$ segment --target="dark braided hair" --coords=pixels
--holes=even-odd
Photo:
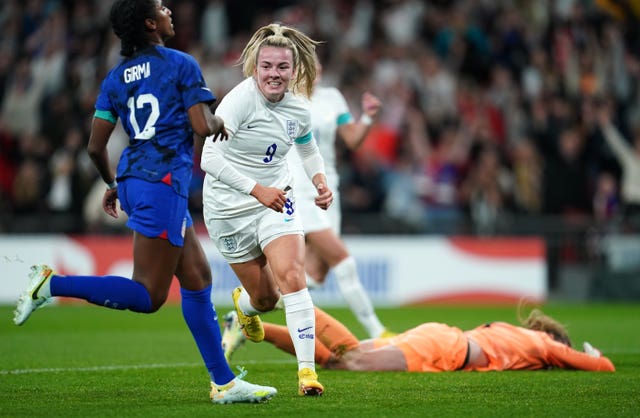
[[[110,15],[110,21],[114,32],[121,41],[121,48],[120,55],[127,57],[131,57],[138,50],[148,45],[149,41],[146,32],[145,19],[156,17],[156,4],[155,0],[116,0],[111,8]]]

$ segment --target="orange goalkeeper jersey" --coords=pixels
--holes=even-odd
[[[435,372],[459,370],[472,371],[531,370],[549,368],[577,369],[591,371],[615,371],[612,361],[605,357],[595,358],[555,341],[546,333],[527,329],[502,322],[495,322],[480,326],[470,331],[463,332],[459,328],[440,323],[426,323],[391,338],[376,338],[373,345],[377,348],[389,345],[397,346],[404,354],[408,372]],[[467,353],[467,339],[471,339],[479,345],[487,356],[489,362],[487,366],[481,367],[465,366],[465,357]]]
[[[378,338],[374,340],[374,347],[378,348],[388,345],[393,345],[401,350],[407,363],[407,372],[435,372],[459,370],[463,367],[468,349],[467,339],[461,329],[444,324],[431,322],[423,324],[390,338]]]
[[[479,344],[489,359],[489,363],[486,367],[476,368],[464,368],[468,370],[488,371],[493,370],[530,370],[548,368],[554,368],[574,369],[592,371],[615,371],[615,367],[609,359],[605,357],[596,358],[574,349],[554,340],[551,336],[544,332],[531,330],[501,322],[493,322],[465,332],[466,336]]]

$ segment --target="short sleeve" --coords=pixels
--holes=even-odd
[[[332,102],[335,109],[337,117],[336,122],[337,126],[340,126],[349,123],[353,122],[353,117],[349,110],[346,100],[342,94],[338,89],[332,88]]]
[[[214,102],[216,98],[211,90],[207,86],[199,66],[195,59],[189,55],[183,54],[184,58],[181,63],[179,80],[181,80],[180,88],[185,108],[188,109],[194,105],[200,103],[205,103],[209,104]]]

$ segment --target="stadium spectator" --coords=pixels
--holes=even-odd
[[[434,53],[427,53],[419,58],[419,63],[421,72],[418,90],[420,94],[420,103],[424,111],[425,115],[429,120],[431,124],[437,125],[453,119],[458,112],[458,104],[456,103],[457,85],[458,81],[450,69],[443,65],[440,58]]]
[[[470,164],[469,170],[461,184],[459,198],[467,214],[471,219],[475,228],[475,232],[480,235],[489,235],[494,233],[501,222],[504,222],[506,215],[509,211],[512,203],[513,179],[510,171],[505,168],[496,146],[492,144],[484,144],[479,146]]]
[[[398,161],[393,170],[389,171],[387,182],[388,193],[385,197],[384,208],[386,214],[397,223],[402,222],[415,228],[422,228],[425,222],[422,203],[414,185],[415,178],[419,176],[420,169],[428,144],[429,139],[424,114],[418,109],[410,106],[407,110],[406,121],[402,129],[401,134],[404,140],[400,145]]]
[[[638,218],[640,215],[640,126],[634,126],[632,130],[632,136],[631,140],[627,140],[613,123],[612,116],[612,104],[603,104],[598,111],[598,120],[600,128],[608,145],[611,149],[622,169],[621,192],[624,215],[627,219]]]
[[[68,129],[63,140],[63,147],[57,148],[50,157],[51,186],[47,198],[47,204],[52,213],[56,215],[53,221],[64,225],[58,228],[75,233],[81,233],[84,229],[84,225],[82,208],[84,203],[84,197],[90,189],[93,170],[90,159],[84,151],[82,133],[79,128]]]
[[[543,165],[542,159],[531,139],[527,137],[523,137],[510,147],[510,154],[511,168],[513,175],[513,181],[514,205],[517,212],[533,215],[541,213],[541,184]]]
[[[463,178],[463,172],[468,158],[469,136],[457,123],[446,123],[438,128],[420,142],[423,147],[415,149],[416,156],[420,158],[419,169],[415,176],[417,193],[423,203],[426,231],[438,233],[450,233],[455,231],[458,223],[462,216],[462,208],[460,204],[458,190]]]
[[[225,49],[229,42],[229,28],[227,8],[224,0],[207,0],[203,11],[201,15],[202,20],[200,24],[202,31],[202,46],[204,50],[208,51],[216,57],[216,62],[226,52]]]
[[[247,43],[240,60],[246,78],[225,96],[216,110],[216,115],[223,117],[230,141],[222,142],[206,141],[202,152],[201,167],[206,173],[203,189],[204,220],[211,238],[242,284],[231,293],[241,323],[252,341],[261,342],[264,333],[259,314],[273,310],[281,295],[288,325],[294,341],[298,363],[298,394],[305,396],[320,396],[324,390],[315,371],[313,337],[314,327],[313,302],[305,283],[303,225],[297,213],[291,189],[295,185],[287,164],[287,153],[295,148],[303,162],[306,175],[316,189],[315,204],[326,211],[334,199],[325,174],[324,164],[312,132],[311,117],[307,99],[311,94],[316,73],[315,41],[294,28],[278,24],[269,24],[258,29]]]
[[[18,136],[24,134],[39,134],[41,125],[41,113],[39,107],[44,96],[45,85],[44,81],[35,76],[32,66],[32,58],[28,55],[22,55],[14,65],[14,72],[9,81],[9,86],[6,90],[0,111],[0,119],[10,134]]]
[[[27,223],[29,218],[23,218],[23,215],[39,217],[47,213],[46,198],[49,188],[49,183],[50,179],[47,168],[47,160],[48,156],[52,151],[51,146],[42,135],[25,133],[19,136],[18,150],[21,156],[12,185],[12,201],[14,213]]]
[[[388,171],[374,153],[362,148],[351,160],[348,166],[343,165],[340,177],[344,183],[341,203],[344,210],[359,216],[374,215],[379,214],[382,210],[387,192],[386,183]],[[351,232],[359,232],[352,229]]]
[[[621,210],[621,205],[618,190],[618,186],[616,178],[611,172],[604,171],[599,174],[596,183],[596,189],[594,193],[593,204],[593,210],[595,221],[600,224],[605,224],[610,221],[614,220],[618,218]]]
[[[591,200],[589,196],[589,189],[590,183],[584,179],[588,178],[587,156],[585,150],[584,137],[578,127],[574,126],[562,129],[557,138],[551,138],[558,143],[546,155],[548,156],[543,175],[543,209],[545,213],[560,215],[568,219],[579,217],[585,217],[591,213]]]
[[[381,25],[384,30],[385,35],[392,43],[401,47],[409,45],[417,40],[422,21],[422,17],[426,8],[424,2],[417,0],[398,0],[386,4],[387,7],[381,15]]]
[[[555,163],[553,147],[543,145],[544,136],[553,145],[566,126],[590,125],[589,110],[581,103],[598,98],[601,93],[611,94],[616,106],[616,122],[625,137],[631,138],[628,128],[640,113],[640,68],[636,6],[628,2],[598,0],[594,2],[563,1],[547,7],[545,2],[526,2],[515,6],[511,1],[392,2],[334,0],[323,3],[283,1],[268,3],[251,0],[242,2],[212,1],[177,2],[176,24],[189,29],[168,43],[197,56],[208,84],[216,86],[220,98],[239,82],[233,66],[253,28],[276,18],[307,29],[312,36],[333,46],[322,53],[326,79],[341,91],[351,109],[359,106],[361,91],[369,90],[385,103],[385,112],[373,132],[381,141],[367,141],[362,153],[338,152],[338,169],[346,173],[340,178],[342,191],[353,190],[358,200],[343,192],[343,221],[345,232],[393,231],[396,226],[410,225],[410,232],[456,232],[466,218],[458,216],[441,219],[433,229],[422,222],[400,223],[385,212],[391,195],[395,195],[394,180],[405,174],[409,120],[414,110],[421,113],[430,132],[425,137],[437,144],[443,119],[461,135],[475,122],[479,129],[470,142],[497,140],[500,154],[509,157],[504,166],[512,169],[513,144],[524,136],[533,139],[542,166]],[[0,125],[3,137],[2,160],[11,152],[12,178],[29,157],[19,152],[22,136],[13,129],[34,130],[53,152],[62,146],[63,132],[79,127],[88,138],[89,122],[102,77],[118,58],[117,41],[106,23],[110,2],[91,0],[38,0],[26,2],[0,1],[0,99],[7,115]],[[612,171],[604,139],[590,126],[579,126],[583,130],[588,174],[581,179],[589,202],[594,198],[596,180],[601,171]],[[12,222],[20,217],[11,193],[1,209],[8,232],[19,232],[41,223],[31,214],[33,222]],[[27,91],[34,92],[40,83],[42,94],[17,96],[17,101],[6,99],[24,86],[21,64],[27,60],[33,82]],[[423,194],[424,181],[406,182],[408,195]],[[541,216],[560,220],[557,233],[563,233],[563,216],[543,210]],[[413,211],[436,213],[429,198]],[[41,213],[50,214],[55,210],[44,203]],[[470,162],[468,154],[461,162],[463,171]],[[454,196],[463,182],[454,183]],[[514,233],[523,222],[513,222]],[[39,169],[50,170],[46,161]],[[515,209],[517,216],[530,216]],[[590,210],[583,222],[589,223]]]
[[[542,370],[553,368],[564,369],[614,372],[615,368],[611,361],[588,343],[583,344],[584,352],[574,349],[564,326],[535,308],[519,327],[503,322],[489,322],[467,331],[443,323],[427,322],[390,338],[379,338],[360,341],[340,322],[316,306],[317,337],[316,342],[316,362],[324,368],[357,371],[396,371],[419,372],[468,371]],[[285,352],[292,353],[292,345],[288,334],[283,326],[264,322],[266,340]],[[240,347],[246,338],[239,327],[237,319],[232,312],[226,315],[224,338],[230,341],[229,335],[234,335],[234,348]]]
[[[22,325],[34,311],[56,296],[74,297],[111,309],[126,309],[141,313],[154,313],[165,303],[174,274],[180,283],[183,316],[195,340],[211,379],[211,400],[215,403],[256,402],[268,400],[277,393],[275,388],[251,384],[234,375],[224,356],[217,316],[211,301],[211,274],[210,267],[195,231],[187,205],[187,191],[191,177],[194,134],[202,137],[213,135],[210,141],[227,138],[223,120],[211,114],[209,106],[216,99],[205,83],[197,63],[192,57],[164,46],[166,40],[174,36],[171,11],[158,0],[116,0],[111,9],[110,18],[114,33],[121,39],[121,55],[125,58],[107,74],[98,97],[87,150],[106,187],[103,197],[103,210],[117,219],[117,200],[129,218],[127,225],[133,230],[133,279],[116,276],[61,276],[45,265],[32,266],[30,284],[18,301],[14,318],[15,325]],[[115,176],[109,159],[107,145],[119,117],[129,137],[129,146],[123,151]],[[66,176],[71,170],[69,156],[64,156],[67,167],[56,167]]]

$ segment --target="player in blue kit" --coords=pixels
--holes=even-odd
[[[214,403],[259,402],[271,399],[277,392],[275,388],[251,384],[234,375],[224,357],[217,315],[211,301],[211,270],[193,226],[187,203],[193,163],[194,133],[202,138],[211,136],[211,141],[228,139],[224,121],[210,112],[209,105],[217,99],[206,85],[197,62],[187,54],[164,47],[165,41],[174,36],[171,11],[158,0],[117,0],[112,6],[110,18],[114,32],[121,40],[122,62],[110,71],[103,82],[97,103],[87,150],[107,187],[102,206],[110,216],[117,217],[117,198],[128,217],[127,225],[134,231],[134,268],[132,280],[116,276],[61,276],[45,265],[32,266],[29,286],[19,300],[15,312],[14,323],[22,325],[35,310],[57,296],[80,298],[95,304],[114,309],[127,309],[135,312],[151,313],[156,311],[165,303],[174,274],[180,282],[183,316],[195,340],[211,378],[211,399]],[[107,144],[119,117],[130,140],[120,159],[115,177],[109,166]]]

